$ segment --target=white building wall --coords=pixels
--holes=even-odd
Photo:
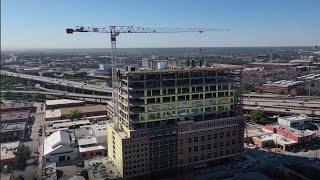
[[[62,147],[59,148],[50,153],[43,156],[43,163],[45,164],[55,162],[59,162],[59,157],[61,156],[65,156],[65,161],[67,161],[67,157],[70,157],[70,160],[78,160],[80,156],[79,154],[79,150],[75,148],[62,146]],[[49,161],[47,160],[48,158],[49,160]],[[68,152],[71,151],[73,152]],[[68,153],[63,153],[66,152]],[[60,154],[57,154],[58,153]]]
[[[278,118],[278,124],[283,126],[290,127],[291,126],[290,121],[286,120],[285,118],[279,117]]]
[[[149,67],[148,62],[148,58],[142,58],[142,67],[147,68]]]
[[[308,122],[312,122],[312,119],[313,118],[305,116],[307,117],[301,117],[301,119],[291,120],[287,120],[286,117],[278,117],[278,124],[283,126],[290,127],[296,126],[300,127],[305,128],[304,126],[309,126]],[[297,125],[293,125],[295,124],[297,123]]]

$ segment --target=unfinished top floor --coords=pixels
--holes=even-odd
[[[201,67],[193,68],[175,69],[171,68],[171,69],[152,70],[148,70],[126,71],[120,71],[118,72],[118,76],[122,79],[127,79],[127,76],[129,81],[142,81],[157,80],[174,79],[195,78],[203,77],[222,76],[234,75],[233,76],[241,75],[241,71],[244,69],[242,66],[228,65],[217,65],[219,66],[211,67]]]

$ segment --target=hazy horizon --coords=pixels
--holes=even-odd
[[[1,48],[6,50],[27,49],[82,48],[110,48],[110,34],[90,33],[76,33],[72,35],[66,34],[66,28],[73,28],[78,25],[94,27],[106,27],[112,25],[122,25],[146,27],[179,27],[183,28],[190,27],[228,27],[230,31],[226,32],[185,33],[161,34],[121,34],[117,41],[117,47],[122,48],[166,48],[189,47],[272,47],[305,46],[313,46],[320,43],[320,24],[316,22],[320,0],[311,0],[307,2],[298,0],[240,1],[235,0],[225,1],[211,1],[207,0],[193,1],[187,0],[182,2],[175,0],[152,1],[142,0],[137,2],[128,0],[108,1],[95,0],[91,1],[68,1],[58,0],[52,1],[30,0],[1,0]]]

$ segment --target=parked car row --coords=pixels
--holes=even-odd
[[[42,126],[40,126],[38,132],[39,136],[42,136],[42,132],[43,132]]]

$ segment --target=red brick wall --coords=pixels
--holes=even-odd
[[[286,131],[282,129],[271,127],[273,126],[266,125],[265,128],[266,129],[278,134],[282,135],[289,138],[290,139],[296,141],[300,142],[299,143],[311,141],[312,139],[312,135],[310,135],[302,137],[296,136],[296,135]]]

